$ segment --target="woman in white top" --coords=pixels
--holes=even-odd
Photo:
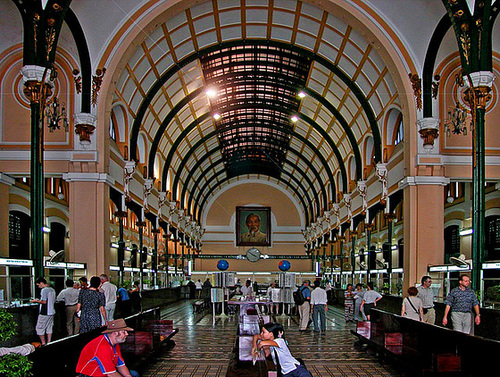
[[[281,372],[283,377],[312,377],[312,376],[305,366],[301,365],[299,361],[292,356],[286,342],[283,338],[283,327],[277,323],[267,323],[262,326],[260,335],[254,335],[252,349],[252,354],[254,357],[263,349],[266,356],[272,355],[274,362],[281,367]]]
[[[365,316],[366,316],[368,321],[370,321],[370,317],[371,309],[375,307],[376,307],[377,303],[382,297],[378,292],[374,291],[374,286],[373,282],[368,282],[367,285],[367,290],[364,294],[363,299],[360,306],[360,310],[364,311]]]
[[[416,287],[409,287],[408,292],[409,296],[404,299],[403,301],[401,315],[405,317],[417,320],[423,321],[423,307],[422,300],[417,297],[418,291]]]

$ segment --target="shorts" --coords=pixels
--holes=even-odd
[[[370,303],[370,304],[365,303],[363,307],[364,314],[368,316],[369,314],[370,316],[371,309],[375,307],[374,303]]]
[[[54,321],[54,315],[44,315],[40,314],[38,317],[37,322],[35,329],[37,335],[52,334],[53,327]]]

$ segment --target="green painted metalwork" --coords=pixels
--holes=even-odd
[[[220,147],[213,149],[208,153],[198,160],[196,164],[191,168],[187,177],[184,181],[183,190],[180,197],[184,197],[186,191],[191,177],[202,164],[208,158],[220,150]],[[326,193],[325,186],[319,174],[314,166],[309,160],[303,159],[304,162],[315,176],[319,183],[323,196],[324,203],[326,203]],[[318,193],[306,173],[295,164],[289,161],[284,161],[301,174],[310,186],[313,191],[316,202],[319,203]],[[190,191],[187,204],[187,209],[191,208],[192,198],[194,194],[194,191],[201,181],[205,176],[205,173],[200,175]],[[219,159],[203,170],[206,172],[211,170],[224,161],[223,159]],[[198,192],[202,193],[207,183],[215,178],[215,176],[211,176],[210,180],[207,179],[203,189]],[[299,152],[292,148],[287,149],[300,157]],[[195,202],[196,206],[200,197],[199,193]],[[289,175],[286,171],[282,171],[288,175]]]
[[[493,10],[491,1],[476,0],[474,4],[474,14],[471,14],[468,4],[466,0],[442,0],[450,18],[456,36],[463,71],[467,74],[483,71],[492,71],[492,30],[495,19],[498,14],[498,3]],[[485,142],[484,138],[485,116],[485,109],[478,107],[478,103],[470,103],[471,110],[474,114],[475,121],[473,133],[473,164],[472,168],[473,186],[473,203],[472,207],[473,217],[472,221],[473,225],[472,256],[473,262],[472,281],[474,289],[479,290],[481,285],[481,271],[484,254],[485,224],[484,220],[485,210]],[[479,101],[474,94],[472,101]],[[478,88],[470,88],[474,90]]]
[[[473,131],[473,154],[473,185],[472,208],[473,213],[472,220],[473,225],[472,244],[472,260],[473,264],[472,275],[473,286],[475,290],[479,290],[481,286],[481,278],[482,264],[484,260],[485,252],[485,202],[486,204],[485,194],[485,109],[477,109],[476,114],[476,124]]]
[[[180,164],[175,175],[172,186],[173,190],[173,195],[172,197],[175,201],[176,197],[176,188],[179,183],[180,179],[180,175],[191,155],[202,145],[209,139],[217,135],[217,131],[213,131],[202,138],[195,144],[191,148],[186,154]],[[333,191],[335,181],[331,172],[328,166],[326,159],[319,153],[317,151],[316,147],[307,139],[301,135],[297,133],[293,132],[292,135],[297,138],[315,152],[322,165],[323,165],[332,185],[332,189]],[[342,176],[348,178],[346,173],[344,163],[339,166],[341,168]],[[166,183],[166,169],[164,169],[162,181]],[[340,153],[335,145],[334,149],[333,149],[337,156],[340,157]],[[344,180],[344,185],[346,185],[347,179]],[[244,127],[239,125],[238,127]]]
[[[54,0],[49,0],[44,10],[40,1],[29,1],[13,0],[20,12],[23,22],[23,65],[34,65],[48,69],[53,66],[59,36],[66,12],[72,0],[61,0],[56,3]],[[39,86],[31,89],[40,91],[38,96],[34,95],[30,98],[31,156],[30,164],[31,180],[30,205],[32,229],[31,246],[35,277],[44,277],[43,257],[44,253],[44,236],[43,232],[44,220],[44,197],[45,187],[44,182],[43,157],[44,144],[43,129],[44,125],[43,114],[45,106],[45,85],[38,82]],[[42,77],[42,82],[46,79]]]
[[[30,165],[31,175],[30,206],[32,230],[31,248],[34,265],[34,272],[36,278],[44,276],[43,256],[44,254],[44,234],[43,230],[44,224],[44,189],[43,148],[44,143],[43,120],[43,113],[39,103],[32,102],[30,106],[31,110],[31,145],[30,143],[31,155]]]
[[[174,66],[168,69],[153,85],[142,102],[136,115],[132,128],[130,143],[130,155],[135,156],[137,152],[137,140],[139,133],[140,127],[146,112],[153,98],[166,82],[175,74],[185,66],[201,56],[227,47],[243,45],[261,44],[265,43],[271,46],[284,47],[297,51],[311,59],[317,61],[329,69],[341,79],[350,89],[354,94],[360,103],[368,118],[374,141],[374,158],[375,162],[381,162],[382,156],[382,146],[380,133],[374,113],[368,101],[358,86],[339,68],[324,58],[311,52],[296,46],[291,46],[283,42],[264,40],[247,40],[243,41],[235,41],[225,42],[219,45],[209,47],[194,53],[183,59]],[[154,164],[154,153],[151,153],[149,163],[150,167]],[[352,137],[349,137],[354,151],[356,143],[352,144]],[[356,162],[358,162],[357,157],[355,152]],[[152,146],[151,150],[156,150]]]
[[[199,210],[200,206],[199,205],[200,198],[203,193],[206,189],[208,185],[216,179],[221,174],[225,173],[225,170],[220,170],[220,171],[211,176],[210,180],[206,180],[204,184],[200,189],[196,198],[195,203],[198,207],[198,210],[195,217],[196,221],[200,221],[199,214],[201,213]],[[300,183],[297,178],[288,173],[289,172],[284,171],[291,179],[295,181],[304,193],[310,209],[312,212],[312,203],[306,190]],[[190,193],[187,208],[191,208],[191,204],[193,200],[194,190],[198,185],[203,177],[201,174]],[[212,168],[224,162],[223,159],[220,159],[211,165]],[[312,214],[307,215],[306,207],[303,208],[306,216],[306,225],[308,222],[309,216],[312,216]],[[308,179],[304,172],[300,171],[304,178]],[[315,199],[317,200],[317,195],[315,192]],[[300,201],[303,197],[298,196]],[[211,170],[210,167],[205,170]],[[302,201],[304,207],[306,204]],[[227,178],[232,178],[228,176]]]

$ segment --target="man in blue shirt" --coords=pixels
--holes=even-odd
[[[445,327],[448,322],[448,315],[451,309],[451,318],[454,330],[470,334],[472,321],[471,312],[473,308],[476,314],[475,319],[476,326],[480,324],[479,302],[474,291],[469,287],[470,283],[470,278],[466,275],[460,275],[459,280],[459,286],[451,290],[445,301],[446,305],[442,323]]]

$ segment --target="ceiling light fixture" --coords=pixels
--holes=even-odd
[[[291,118],[292,122],[296,123],[299,119],[297,115],[293,115]]]
[[[212,88],[210,88],[206,90],[206,95],[211,98],[216,96],[217,92]]]
[[[307,94],[303,91],[301,91],[298,93],[298,97],[300,98],[304,98],[306,95]]]
[[[214,115],[213,113],[213,117],[215,120],[219,120],[221,117],[221,115],[219,113],[215,113]]]

